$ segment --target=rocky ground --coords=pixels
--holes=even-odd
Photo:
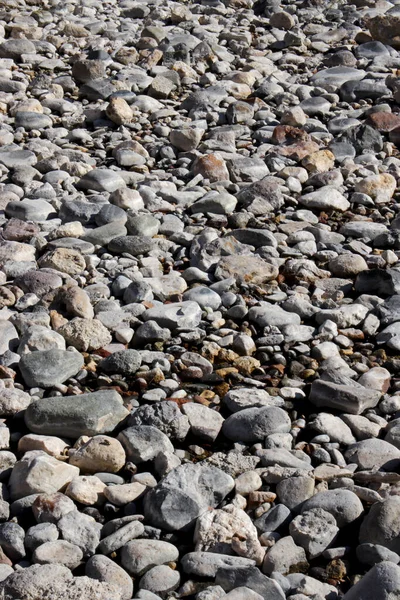
[[[400,113],[400,0],[368,0],[208,0],[181,2],[154,0],[0,0],[0,600],[113,600],[186,598],[196,600],[394,600],[400,597]]]

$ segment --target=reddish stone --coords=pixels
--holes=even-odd
[[[229,173],[224,160],[219,154],[215,153],[215,154],[212,153],[207,155],[201,156],[196,159],[193,166],[194,175],[200,174],[211,182],[229,180]]]
[[[288,145],[295,144],[302,142],[306,142],[312,140],[309,134],[303,130],[289,125],[280,125],[274,128],[271,142],[279,145],[284,144]]]
[[[275,152],[287,157],[294,159],[292,160],[300,161],[309,155],[319,150],[319,146],[316,142],[310,141],[304,141],[306,142],[301,142],[287,146],[281,146],[276,148]]]
[[[400,127],[400,115],[395,114],[386,112],[376,112],[368,116],[367,123],[372,126],[380,132],[383,133],[391,132],[393,130]]]
[[[11,241],[19,241],[17,242],[29,241],[32,237],[40,232],[40,228],[37,224],[28,221],[26,222],[16,218],[11,218],[6,224],[3,229],[2,236],[3,234],[4,239]]]

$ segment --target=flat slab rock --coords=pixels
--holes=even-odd
[[[29,430],[38,434],[62,436],[75,439],[83,435],[93,436],[99,433],[107,433],[113,431],[118,424],[129,414],[127,409],[123,405],[121,396],[114,390],[106,390],[73,396],[46,398],[33,402],[25,413],[25,422]]]

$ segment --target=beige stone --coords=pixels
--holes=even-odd
[[[60,461],[42,451],[35,450],[27,452],[22,459],[15,464],[10,477],[9,483],[11,498],[14,500],[36,493],[50,493],[59,491],[65,488],[73,479],[79,475],[79,468]]]
[[[133,483],[110,486],[104,490],[104,494],[108,501],[117,506],[123,506],[135,500],[143,494],[146,490],[146,486],[138,482]]]
[[[59,460],[67,461],[68,457],[67,451],[70,445],[66,441],[58,437],[34,434],[28,434],[22,437],[21,437],[18,443],[18,452],[23,453],[33,450],[39,450],[43,451]]]
[[[385,201],[392,198],[397,186],[396,180],[390,173],[383,173],[378,175],[374,175],[365,178],[357,182],[355,186],[355,191],[369,195],[372,199]]]
[[[77,476],[70,482],[65,491],[66,495],[76,501],[89,506],[104,503],[104,492],[107,487],[97,476]],[[72,467],[75,469],[79,472],[78,467]]]
[[[335,158],[333,153],[329,150],[320,150],[310,154],[303,159],[301,164],[311,173],[320,173],[325,172],[331,170],[334,166],[335,162]]]
[[[91,438],[83,437],[79,438],[76,443],[74,448],[69,451],[69,463],[79,467],[82,472],[87,473],[105,472],[116,473],[123,467],[126,461],[126,457],[125,452],[120,442],[116,439],[103,435],[99,435]]]
[[[85,259],[84,258],[79,251],[67,248],[59,248],[48,252],[37,262],[41,268],[51,268],[72,276],[78,275],[84,271],[86,267]]]
[[[113,97],[110,101],[108,106],[106,110],[106,113],[109,119],[118,125],[128,123],[132,120],[133,116],[133,112],[127,101],[120,97]]]

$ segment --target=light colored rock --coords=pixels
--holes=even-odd
[[[9,482],[11,495],[12,499],[16,500],[35,493],[50,493],[62,490],[68,484],[80,473],[78,468],[60,461],[42,451],[34,450],[26,453],[23,458],[14,465]]]
[[[78,439],[73,448],[69,450],[69,463],[78,467],[84,473],[108,472],[115,473],[119,471],[124,466],[126,459],[125,452],[120,442],[117,440],[108,436],[99,435],[91,438],[82,437]]]

